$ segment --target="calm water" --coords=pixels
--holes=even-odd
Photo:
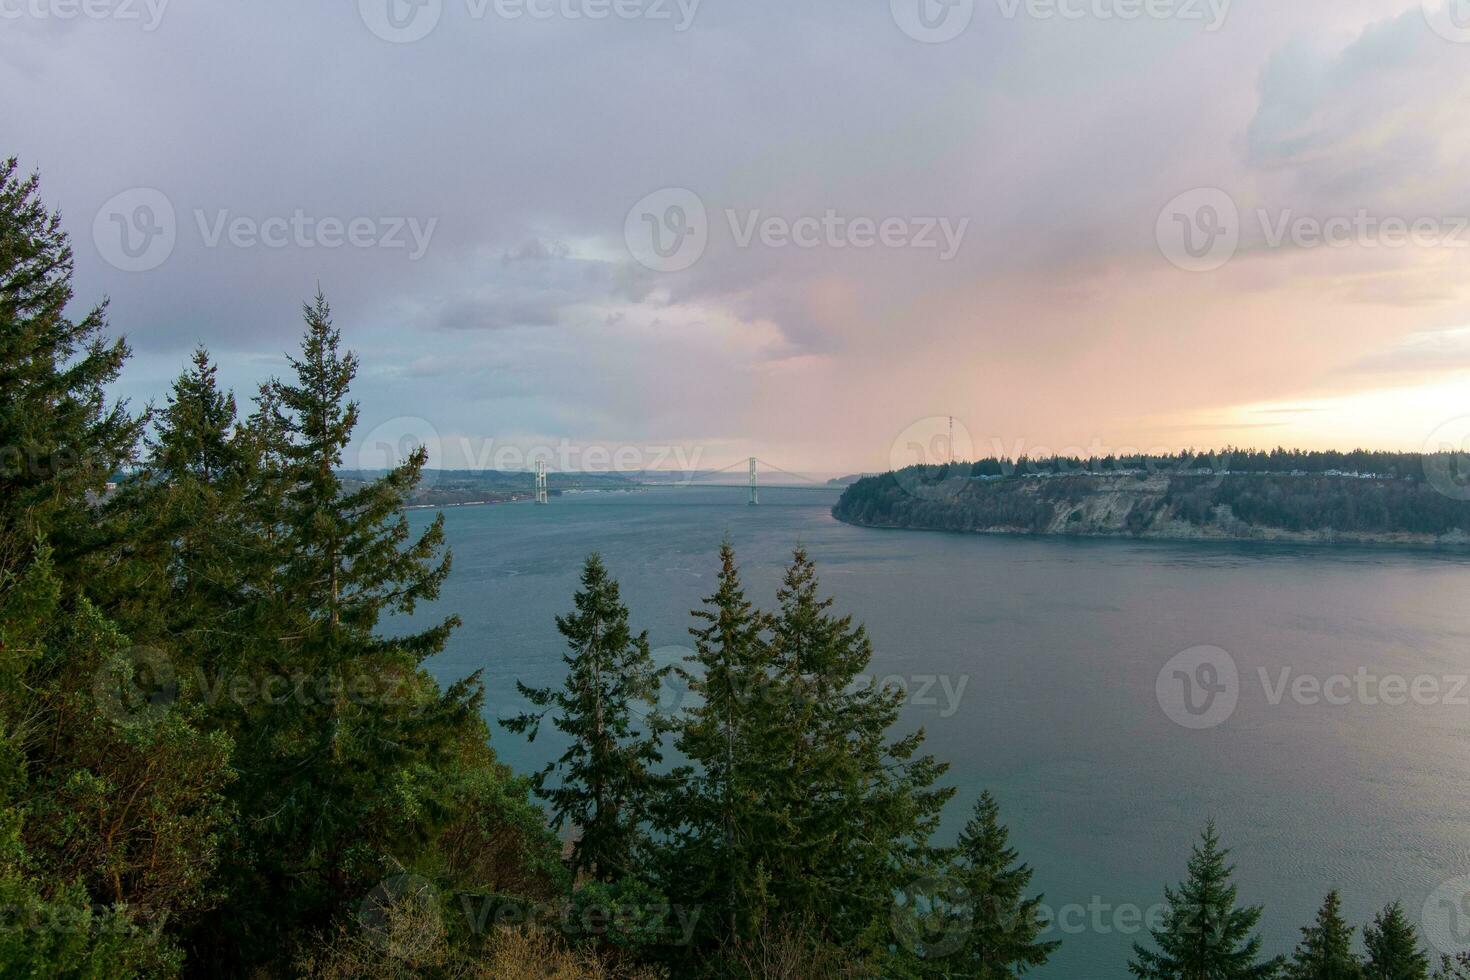
[[[1287,952],[1329,888],[1339,887],[1350,919],[1361,925],[1385,901],[1399,897],[1415,920],[1435,887],[1470,870],[1470,691],[1451,688],[1470,665],[1470,560],[1430,554],[986,537],[855,529],[829,517],[835,493],[769,489],[760,508],[746,507],[740,490],[705,489],[566,496],[541,509],[524,503],[447,511],[455,567],[439,609],[458,611],[466,624],[433,668],[443,681],[483,669],[492,713],[517,711],[514,682],[559,683],[561,646],[552,618],[569,607],[583,555],[598,549],[620,581],[638,628],[648,629],[654,648],[687,646],[688,611],[712,588],[720,539],[733,538],[753,597],[770,606],[789,549],[800,541],[818,561],[824,588],[868,626],[875,640],[875,674],[914,678],[915,701],[926,676],[942,678],[906,709],[905,723],[926,728],[932,753],[952,763],[949,780],[960,791],[947,812],[943,837],[951,841],[981,787],[991,788],[1048,904],[1066,918],[1053,932],[1065,945],[1041,977],[1122,978],[1131,942],[1140,937],[1136,912],[1161,901],[1163,884],[1181,878],[1191,842],[1212,815],[1234,853],[1243,900],[1267,904],[1263,927],[1268,949]],[[1239,667],[1239,705],[1218,727],[1193,731],[1173,723],[1161,708],[1155,679],[1174,654],[1203,644],[1227,650]],[[1289,692],[1274,706],[1258,672],[1264,668],[1274,689],[1285,669],[1319,678],[1354,674],[1445,677],[1437,704],[1298,704]],[[523,771],[545,762],[557,746],[496,732],[501,757]]]

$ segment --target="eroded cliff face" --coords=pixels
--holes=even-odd
[[[1225,486],[1226,482],[1258,479],[1263,495],[1276,492],[1283,478],[1259,479],[1249,475],[1191,476],[1160,474],[1016,478],[1000,481],[955,480],[939,486],[906,486],[891,473],[871,480],[891,482],[878,493],[863,493],[861,483],[845,493],[832,512],[840,520],[861,526],[941,530],[994,534],[1034,534],[1174,540],[1251,540],[1311,544],[1382,544],[1411,547],[1470,546],[1470,502],[1462,502],[1465,520],[1437,531],[1408,529],[1404,515],[1386,514],[1378,528],[1323,526],[1290,527],[1268,521],[1242,519],[1231,504],[1217,499],[1241,488]],[[1388,492],[1374,481],[1343,479],[1332,485],[1332,492],[1364,510],[1385,506],[1380,498],[1402,493],[1401,487]]]
[[[1152,520],[1162,513],[1170,482],[1168,476],[1154,475],[1144,479],[1117,477],[1088,478],[1089,487],[1078,501],[1066,500],[1057,507],[1054,516],[1042,533],[1073,533],[1095,535],[1130,534],[1130,516],[1136,524],[1142,514]],[[1041,479],[1029,482],[1020,492],[1039,495],[1043,488]]]

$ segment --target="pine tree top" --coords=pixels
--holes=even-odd
[[[1262,914],[1261,906],[1238,907],[1236,887],[1232,880],[1235,867],[1227,862],[1229,851],[1221,846],[1214,822],[1210,820],[1192,850],[1186,877],[1176,888],[1164,888],[1168,908],[1163,926],[1151,932],[1157,951],[1135,944],[1131,972],[1144,980],[1172,980],[1177,977],[1208,977],[1220,980],[1249,980],[1272,977],[1280,967],[1279,960],[1262,961],[1260,957],[1261,937],[1252,933]]]

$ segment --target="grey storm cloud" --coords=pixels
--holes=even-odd
[[[24,165],[37,167],[77,244],[80,301],[112,296],[112,321],[140,354],[123,393],[144,400],[201,339],[220,355],[231,383],[252,389],[261,357],[292,348],[302,300],[322,285],[364,366],[362,397],[376,415],[431,415],[445,432],[497,429],[537,436],[783,441],[802,429],[822,452],[868,467],[887,454],[857,431],[892,432],[943,404],[1041,431],[1054,403],[1125,356],[1141,379],[1180,372],[1130,352],[1163,350],[1154,332],[1162,314],[1176,332],[1221,330],[1173,315],[1276,284],[1167,279],[1172,294],[1136,311],[1127,290],[1172,273],[1152,240],[1159,208],[1180,191],[1206,185],[1297,202],[1433,200],[1465,149],[1444,125],[1463,111],[1466,49],[1427,30],[1417,0],[1236,0],[1219,32],[1181,21],[1037,20],[980,0],[969,28],[949,42],[928,45],[906,35],[886,3],[703,0],[686,25],[652,18],[498,20],[484,5],[448,0],[424,37],[398,44],[375,32],[371,3],[172,3],[155,23],[21,19],[0,23],[0,130]],[[963,247],[947,262],[918,249],[765,247],[737,242],[727,214],[801,218],[831,211],[850,219],[968,219]],[[635,262],[623,239],[632,206],[661,187],[693,190],[708,212],[708,248],[691,268],[666,273]],[[121,271],[94,245],[94,216],[118,194],[141,187],[163,194],[178,219],[169,257],[150,271]],[[300,214],[316,226],[434,222],[421,257],[376,244],[240,244],[207,234],[221,214],[255,228]],[[1100,388],[1092,414],[1140,415],[1118,391]],[[1223,393],[1195,388],[1178,394],[1217,404]],[[1242,356],[1265,356],[1270,345],[1241,344]]]
[[[1289,193],[1309,206],[1353,204],[1363,206],[1411,200],[1427,203],[1459,179],[1470,157],[1461,111],[1470,92],[1470,73],[1465,72],[1465,50],[1427,30],[1423,12],[1417,5],[1396,16],[1370,24],[1345,45],[1335,34],[1299,35],[1272,57],[1262,76],[1259,107],[1248,132],[1251,163],[1263,171],[1287,174]],[[1470,204],[1470,194],[1461,193],[1459,201],[1441,200],[1440,204]]]
[[[497,298],[476,299],[461,298],[452,302],[439,312],[435,322],[441,327],[458,330],[485,329],[501,329],[519,326],[551,326],[558,322],[559,303],[552,299],[509,300]]]
[[[565,259],[570,257],[570,248],[563,242],[547,242],[533,238],[505,252],[501,261],[507,265],[525,262],[545,262],[555,259]]]

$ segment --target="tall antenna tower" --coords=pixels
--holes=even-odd
[[[955,461],[954,442],[954,417],[950,416],[948,420],[948,439],[949,461],[952,465]]]

